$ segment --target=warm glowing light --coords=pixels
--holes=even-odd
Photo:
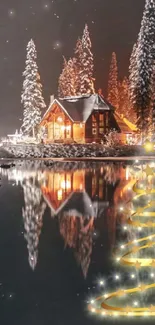
[[[102,316],[105,316],[106,314],[107,313],[103,311],[102,314]]]
[[[57,121],[61,123],[63,120],[61,116],[60,115],[57,119]]]
[[[61,189],[65,190],[66,189],[71,189],[71,182],[69,181],[62,181],[61,184]]]
[[[147,230],[145,236],[138,236],[139,238],[132,239],[133,237],[124,245],[120,245],[120,249],[126,249],[121,255],[117,252],[120,256],[116,256],[116,261],[125,266],[130,267],[135,267],[137,274],[137,280],[139,276],[138,270],[142,270],[144,266],[144,273],[146,268],[146,267],[155,268],[155,257],[147,256],[147,252],[144,256],[138,251],[154,248],[155,244],[155,233],[149,236],[148,233],[148,229],[151,228],[151,229],[155,228],[155,221],[152,221],[155,216],[155,200],[150,198],[148,203],[135,209],[135,211],[129,210],[124,209],[125,214],[127,210],[127,223],[128,227],[124,225],[123,229],[125,230],[129,229],[130,226],[135,227],[139,232],[143,229]],[[133,287],[133,284],[130,288],[124,289],[118,289],[108,294],[104,294],[104,296],[98,297],[95,301],[95,311],[97,314],[115,317],[116,316],[122,316],[151,317],[155,317],[155,305],[145,306],[145,301],[143,302],[143,306],[139,306],[140,302],[136,300],[133,302],[133,306],[124,307],[117,304],[114,307],[114,301],[125,295],[131,295],[134,299],[134,294],[139,294],[144,293],[150,289],[155,289],[155,284],[154,280],[155,276],[155,272],[150,272],[149,275],[153,279],[151,284],[142,283]],[[135,199],[146,195],[148,200],[148,194],[155,193],[154,183],[149,181],[149,185],[144,182],[146,184],[138,184],[138,180],[133,186],[133,190],[136,194]],[[150,171],[150,167],[148,165],[145,171],[148,178],[154,171]],[[136,273],[130,273],[129,275],[131,279],[136,279]],[[121,276],[119,274],[115,274],[114,277],[115,280],[119,280]],[[118,208],[122,211],[123,207]],[[150,188],[150,184],[152,184],[152,189]],[[113,299],[113,303],[109,301]],[[138,217],[138,219],[136,220],[133,219]],[[90,311],[92,306],[89,306]],[[147,202],[144,198],[144,202]],[[128,213],[128,212],[130,212],[130,217]],[[141,217],[143,219],[141,222]]]
[[[104,285],[104,281],[100,281],[100,285],[103,286]]]
[[[120,261],[120,257],[117,257],[116,260],[118,263]]]
[[[134,306],[138,306],[138,302],[136,300],[134,303]]]
[[[147,152],[152,151],[153,151],[154,147],[154,144],[148,140],[146,140],[146,143],[145,141],[143,148],[144,146],[144,148]]]

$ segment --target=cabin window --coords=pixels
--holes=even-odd
[[[99,114],[99,126],[102,127],[104,126],[104,115],[103,114]]]
[[[94,115],[92,115],[92,127],[97,127],[97,117]]]
[[[105,122],[107,128],[108,126],[108,112],[106,112],[105,115]]]
[[[104,128],[99,128],[99,134],[103,134],[104,132]]]
[[[96,135],[97,133],[97,117],[94,113],[92,116],[92,135]]]
[[[92,134],[95,135],[97,134],[97,128],[93,128],[92,130]]]

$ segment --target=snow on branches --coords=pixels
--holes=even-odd
[[[116,54],[114,51],[112,54],[112,58],[110,68],[109,74],[108,87],[108,100],[117,110],[118,108],[118,72],[117,61]]]
[[[79,40],[78,40],[75,53],[76,55],[78,67],[79,81],[79,87],[78,91],[80,95],[88,94],[92,94],[95,92],[94,89],[94,83],[93,72],[94,66],[93,59],[93,55],[91,50],[92,46],[88,28],[88,26],[86,23],[81,41]]]
[[[64,65],[63,70],[59,78],[59,82],[58,93],[59,97],[64,97],[79,96],[95,93],[94,84],[93,71],[94,67],[93,60],[93,55],[91,50],[92,46],[87,24],[85,26],[83,34],[82,39],[78,39],[76,46],[75,52],[75,56],[72,60],[71,58],[67,61],[64,57]]]
[[[26,136],[32,134],[34,138],[36,134],[36,128],[40,122],[41,120],[41,115],[46,106],[42,95],[42,86],[40,82],[40,77],[38,71],[38,67],[36,62],[37,58],[37,54],[34,42],[31,38],[27,46],[27,51],[26,66],[25,70],[23,74],[24,78],[23,86],[23,90],[21,98],[21,101],[24,107],[23,120],[22,128],[23,132]]]
[[[61,98],[63,97],[67,97],[76,96],[77,81],[76,70],[76,62],[75,58],[71,59],[71,57],[67,63],[67,61],[64,57],[64,67],[62,72],[59,78],[58,96]]]
[[[137,125],[143,133],[147,134],[149,125],[151,122],[152,109],[153,99],[153,94],[154,80],[153,75],[155,55],[154,47],[155,41],[155,0],[146,0],[146,3],[143,15],[140,32],[138,38],[136,45],[134,46],[130,61],[130,66],[129,70],[130,76],[129,78],[130,82],[130,93],[131,101],[137,115]]]

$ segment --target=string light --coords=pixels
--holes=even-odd
[[[146,317],[155,317],[155,305],[139,307],[139,301],[133,301],[133,306],[125,307],[126,306],[120,307],[111,305],[110,302],[114,297],[116,300],[125,295],[132,295],[138,293],[144,293],[148,290],[155,288],[155,283],[147,284],[141,284],[133,288],[125,289],[120,289],[108,294],[104,294],[104,296],[98,297],[95,300],[95,313],[108,316],[127,316],[138,317],[142,316]],[[130,266],[134,267],[138,270],[144,267],[155,267],[155,258],[149,257],[134,257],[132,256],[138,253],[142,250],[146,250],[151,248],[155,246],[155,234],[152,235],[135,239],[130,241],[126,244],[120,246],[120,250],[125,249],[125,253],[119,256],[116,256],[116,261],[125,266],[130,267]],[[150,211],[150,207],[151,208],[155,209],[155,200],[149,200],[147,204],[143,207],[139,207],[134,211],[132,210],[127,220],[127,225],[122,228],[127,231],[128,226],[132,226],[136,228],[140,231],[145,228],[151,228],[151,229],[155,227],[155,221],[150,219],[155,217],[155,211]],[[137,180],[133,186],[133,190],[136,194],[133,200],[136,200],[142,196],[151,194],[155,193],[155,189],[153,188],[144,187],[144,184],[138,184]],[[152,169],[148,165],[145,170],[146,176],[155,175]],[[135,279],[136,275],[132,272],[130,275],[130,279]],[[120,275],[117,274],[113,277],[117,280],[120,280]],[[155,273],[151,272],[150,275],[151,279],[155,277]],[[122,206],[118,209],[124,212],[126,212]],[[141,218],[145,218],[145,221],[140,221]],[[89,304],[89,309],[93,311],[91,306]],[[136,216],[140,219],[135,220]]]

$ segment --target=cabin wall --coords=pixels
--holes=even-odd
[[[108,111],[96,111],[94,110],[89,118],[86,123],[86,133],[85,131],[86,142],[101,142],[101,141],[104,137],[104,135],[108,133],[110,129],[109,121],[110,119],[110,112]]]
[[[121,132],[120,127],[118,125],[112,112],[111,112],[109,116],[109,128],[110,130],[114,129],[118,132]]]

